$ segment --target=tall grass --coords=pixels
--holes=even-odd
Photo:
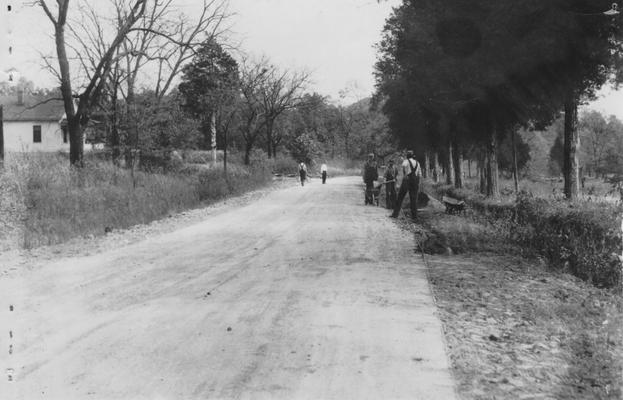
[[[4,180],[14,183],[13,190],[24,206],[23,227],[23,247],[29,248],[62,242],[77,236],[104,234],[106,227],[118,229],[149,222],[175,212],[190,208],[234,194],[238,194],[265,184],[271,179],[266,167],[247,168],[231,165],[227,180],[222,170],[205,168],[187,169],[175,174],[158,174],[135,172],[134,180],[130,172],[103,161],[88,160],[84,168],[71,168],[66,157],[59,155],[32,155],[11,155],[3,172]]]

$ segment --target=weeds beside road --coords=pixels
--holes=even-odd
[[[135,172],[115,166],[108,162],[94,159],[88,159],[83,169],[72,168],[65,157],[60,155],[13,155],[0,176],[0,184],[10,200],[2,203],[3,211],[14,216],[11,225],[3,228],[5,250],[9,245],[9,236],[19,235],[18,244],[25,249],[64,242],[74,237],[102,235],[107,232],[149,222],[185,210],[201,206],[228,196],[240,194],[267,184],[272,180],[270,165],[266,163],[254,165],[251,169],[234,163],[229,166],[226,180],[222,170],[203,167],[183,167],[178,171],[164,174],[158,173]]]

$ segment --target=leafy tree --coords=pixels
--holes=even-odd
[[[142,139],[140,149],[150,151],[157,150],[190,149],[199,148],[202,138],[200,134],[200,124],[184,110],[181,95],[175,92],[160,98],[152,91],[137,93],[135,115],[138,128],[140,130]]]
[[[179,91],[184,101],[184,108],[201,121],[201,125],[204,136],[201,147],[208,149],[211,147],[211,138],[213,122],[216,117],[217,112],[225,106],[231,104],[237,99],[240,81],[238,64],[229,53],[224,50],[221,45],[213,41],[208,41],[201,46],[190,63],[184,67],[181,82],[179,86]]]
[[[318,146],[318,143],[312,132],[305,132],[295,137],[289,144],[288,148],[293,158],[298,161],[304,161],[308,165],[312,165],[314,161],[319,157],[320,153]]]
[[[587,174],[604,173],[608,168],[606,162],[610,157],[611,152],[616,148],[617,140],[621,140],[622,131],[617,132],[615,127],[617,122],[616,117],[611,117],[610,121],[607,121],[602,114],[596,111],[590,111],[582,114],[579,121],[579,134],[581,139],[583,152],[581,154],[581,160]]]

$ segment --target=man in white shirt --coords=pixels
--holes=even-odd
[[[321,169],[320,167],[322,178],[322,183],[324,184],[326,183],[327,173],[327,166],[324,162],[322,165],[321,163]]]
[[[413,151],[407,150],[407,159],[403,161],[402,166],[403,177],[397,200],[395,204],[393,213],[390,217],[397,218],[400,212],[402,205],[402,203],[407,193],[409,193],[410,201],[411,217],[414,221],[417,216],[417,197],[419,189],[419,183],[421,175],[421,169],[417,160],[415,160]]]

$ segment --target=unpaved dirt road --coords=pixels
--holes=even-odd
[[[31,270],[18,271],[0,278],[0,334],[1,364],[0,399],[454,399],[455,394],[442,339],[442,332],[420,258],[414,252],[413,238],[393,224],[384,209],[365,205],[359,178],[336,178],[323,185],[316,180],[311,184],[278,190],[247,206],[217,214],[196,225],[109,252],[81,258],[62,259]]]

